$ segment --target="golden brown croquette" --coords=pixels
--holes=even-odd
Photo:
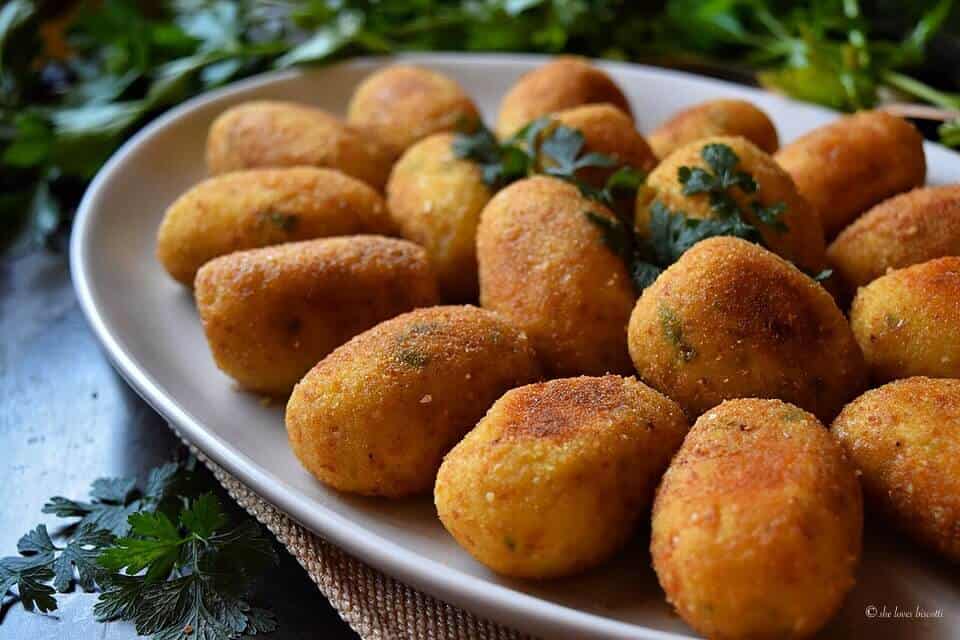
[[[478,293],[476,242],[476,233],[481,212],[492,196],[492,191],[484,182],[480,168],[473,162],[457,158],[452,151],[453,134],[441,133],[429,137],[409,148],[394,166],[387,188],[388,210],[403,236],[425,247],[437,273],[442,296],[446,301],[467,302],[476,300]]]
[[[860,289],[851,307],[850,324],[863,352],[873,377],[878,382],[915,376],[960,378],[960,257],[944,257],[890,272]]]
[[[607,169],[596,168],[584,169],[577,172],[578,178],[588,181],[598,187],[602,187],[607,178],[621,166],[626,165],[643,173],[650,171],[657,161],[648,143],[637,130],[631,118],[618,108],[609,104],[592,104],[561,111],[551,116],[552,120],[578,131],[584,136],[583,153],[601,153],[611,158],[617,163],[614,167]]]
[[[861,491],[853,466],[822,424],[812,415],[792,405],[776,400],[743,399],[727,401],[699,417],[667,471],[657,494],[653,511],[651,549],[653,564],[662,588],[682,618],[704,636],[719,639],[808,637],[817,631],[835,614],[854,582],[854,574],[860,557],[863,520]]]
[[[852,295],[860,287],[883,275],[890,269],[898,269],[941,257],[960,254],[960,184],[916,189],[884,201],[859,218],[839,235],[827,249],[828,261]]]
[[[587,218],[587,211],[607,218],[614,216],[604,206],[583,196],[575,185],[552,178],[538,176],[517,182],[499,192],[483,210],[477,237],[481,305],[486,308],[498,312],[529,335],[548,373],[553,377],[587,374],[626,373],[631,370],[626,344],[626,325],[636,296],[622,260],[605,245],[601,230]]]
[[[480,122],[480,115],[474,103],[458,83],[439,72],[412,65],[397,64],[388,66],[370,75],[356,89],[349,104],[347,119],[348,123],[371,134],[388,147],[394,156],[398,156],[414,143],[435,133],[474,128]]]
[[[697,104],[676,113],[651,133],[648,139],[657,157],[663,160],[674,151],[690,143],[713,137],[744,137],[767,154],[774,154],[780,145],[776,128],[766,113],[748,101],[736,99],[714,99]]]
[[[332,168],[363,181],[381,192],[388,177],[393,157],[387,148],[370,134],[349,126],[329,113],[316,108],[290,102],[268,101],[255,101],[241,104],[226,110],[212,124],[207,138],[206,159],[208,171],[215,175],[243,169],[300,166],[314,166]]]
[[[811,204],[820,217],[826,238],[833,238],[863,212],[886,198],[922,185],[927,174],[922,136],[913,126],[901,118],[882,111],[865,111],[838,119],[827,125],[815,129],[782,148],[773,158],[792,176],[799,191]]]
[[[498,137],[507,138],[535,119],[549,114],[584,105],[606,103],[611,104],[632,118],[632,112],[628,101],[620,89],[608,74],[589,63],[586,59],[573,56],[559,56],[548,63],[523,75],[504,97],[501,103],[496,129]]]
[[[573,574],[601,563],[622,545],[651,504],[656,484],[688,429],[682,410],[666,397],[633,379],[610,376],[560,379],[508,391],[469,434],[446,456],[438,474],[434,496],[440,519],[456,540],[480,562],[503,575],[527,578],[547,578]]]
[[[429,491],[444,454],[470,430],[499,396],[511,388],[535,381],[541,376],[536,356],[525,335],[493,313],[472,306],[421,308],[381,323],[338,348],[313,368],[296,386],[287,405],[286,424],[292,450],[307,469],[322,482],[341,491],[378,496],[397,497]]]
[[[712,137],[693,142],[679,149],[663,160],[648,177],[645,186],[639,190],[637,200],[637,225],[643,232],[649,225],[649,210],[654,202],[660,202],[675,211],[681,211],[688,217],[702,219],[717,217],[709,196],[705,193],[686,195],[677,173],[683,167],[698,168],[712,170],[703,158],[704,149],[714,145],[727,146],[738,158],[737,170],[750,174],[758,186],[755,193],[746,193],[738,187],[732,187],[726,191],[733,196],[743,214],[744,219],[759,231],[765,246],[809,273],[818,274],[826,265],[824,240],[819,218],[809,204],[798,192],[792,180],[768,154],[743,137]],[[754,200],[767,207],[780,203],[786,207],[778,220],[783,226],[766,224],[758,218],[752,207]]]
[[[726,399],[749,397],[778,398],[798,405],[825,420],[833,419],[847,401],[857,395],[865,386],[865,368],[862,356],[845,318],[827,292],[819,284],[776,255],[752,243],[733,237],[715,237],[696,244],[642,293],[629,323],[629,350],[641,380],[672,397],[694,418]]]
[[[198,274],[194,293],[208,343],[219,368],[248,390],[275,396],[285,396],[308,370],[336,347],[378,323],[412,309],[437,303],[436,281],[424,249],[410,242],[377,236],[352,236],[307,241],[233,253],[204,264]]]
[[[158,232],[157,257],[171,276],[188,286],[192,285],[198,269],[210,259],[236,251],[301,240],[332,236],[370,233],[389,234],[396,230],[381,196],[365,183],[333,170],[303,167],[239,171],[207,179],[180,196],[167,210]]]
[[[866,393],[848,405],[833,424],[832,430],[860,472],[860,478],[868,503],[876,507],[916,540],[954,561],[960,561],[960,380],[913,377],[889,383]]]

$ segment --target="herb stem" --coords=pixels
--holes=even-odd
[[[883,74],[883,82],[899,90],[945,109],[960,110],[960,94],[954,94],[943,92],[904,74],[894,71],[888,71]]]

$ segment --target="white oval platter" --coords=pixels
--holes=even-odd
[[[225,107],[254,98],[302,101],[342,115],[354,86],[366,75],[391,59],[360,59],[313,70],[270,73],[197,97],[166,113],[129,140],[101,170],[86,193],[76,218],[71,245],[71,269],[80,304],[114,365],[137,392],[206,455],[298,521],[370,565],[428,593],[497,622],[548,638],[576,637],[673,639],[691,637],[694,633],[668,607],[651,569],[643,535],[603,568],[575,578],[544,583],[529,583],[497,577],[470,558],[442,529],[429,498],[394,503],[348,496],[326,489],[303,470],[288,448],[281,407],[263,407],[258,397],[241,392],[213,365],[189,291],[169,278],[154,258],[155,234],[164,211],[177,195],[205,177],[203,145],[209,124]],[[824,635],[831,637],[950,638],[960,623],[960,582],[949,565],[886,533],[874,533],[884,525],[872,523],[857,587]],[[784,142],[837,117],[833,112],[753,89],[682,73],[628,64],[599,63],[615,78],[630,99],[640,131],[648,131],[678,109],[712,97],[741,97],[754,101],[772,116]],[[401,57],[452,76],[468,90],[492,125],[500,98],[521,74],[547,61],[543,56],[511,55],[419,54]],[[940,146],[927,143],[930,184],[960,181],[960,156]],[[883,618],[883,606],[890,612],[923,610],[943,617]],[[871,605],[879,612],[870,618]]]

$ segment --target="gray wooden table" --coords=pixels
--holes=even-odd
[[[0,257],[0,468],[3,472],[0,488],[0,556],[15,554],[18,537],[41,522],[54,526],[56,519],[39,513],[44,502],[53,494],[86,499],[88,485],[99,476],[135,476],[168,459],[179,444],[162,419],[132,391],[113,370],[83,319],[70,283],[66,256],[42,252],[18,258]],[[283,553],[281,563],[266,579],[257,597],[276,612],[282,628],[268,637],[277,640],[320,638],[333,640],[357,637],[342,621],[291,557]],[[0,639],[29,638],[33,640],[136,639],[132,625],[125,623],[98,624],[91,617],[95,594],[74,593],[59,597],[60,610],[51,615],[30,614],[7,597],[0,612]]]

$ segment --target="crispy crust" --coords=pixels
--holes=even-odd
[[[960,377],[960,257],[944,257],[890,272],[860,289],[851,307],[850,318],[851,325],[875,380],[880,382],[913,376]]]
[[[838,119],[829,124],[813,130],[781,149],[773,158],[792,176],[800,192],[811,204],[820,217],[827,238],[833,238],[863,212],[886,198],[922,185],[927,174],[922,136],[912,125],[900,118],[881,111],[866,111]]]
[[[379,322],[420,306],[437,303],[435,278],[423,248],[406,241],[376,236],[352,236],[294,243],[233,253],[208,262],[198,273],[195,290],[197,306],[210,348],[219,368],[239,382],[246,389],[269,395],[285,396],[308,370],[337,346]]]
[[[368,233],[391,234],[396,230],[381,196],[366,184],[336,171],[309,167],[281,169],[259,169],[235,172],[210,178],[196,185],[178,198],[167,210],[158,232],[157,257],[171,276],[186,285],[192,285],[198,269],[209,260],[235,251],[294,241],[332,236]]]
[[[863,517],[861,491],[853,468],[840,447],[812,414],[777,400],[740,399],[725,402],[697,420],[663,478],[654,503],[651,548],[654,567],[668,598],[683,618],[703,635],[717,639],[803,637],[813,634],[831,618],[854,583],[854,574],[860,557]]]
[[[960,184],[916,189],[883,201],[858,219],[841,233],[828,248],[828,260],[846,285],[850,293],[883,275],[890,269],[898,269],[941,257],[960,254]]]
[[[388,210],[403,236],[425,247],[436,270],[442,295],[446,301],[468,302],[476,300],[478,293],[476,234],[481,212],[492,196],[492,192],[483,181],[480,169],[472,162],[456,158],[451,150],[454,134],[440,133],[428,137],[408,149],[394,166],[387,188]]]
[[[493,313],[472,306],[421,308],[384,322],[350,340],[322,360],[296,386],[287,405],[286,424],[291,447],[304,466],[325,484],[342,491],[377,496],[398,497],[429,491],[444,454],[470,430],[498,397],[511,388],[537,380],[541,375],[535,354],[526,336]]]
[[[573,574],[599,564],[617,550],[630,535],[639,517],[649,508],[657,481],[688,430],[681,408],[667,398],[632,378],[606,376],[561,379],[514,389],[498,400],[473,431],[447,455],[438,475],[434,494],[439,517],[457,541],[479,561],[501,574],[529,578],[547,578]]]
[[[584,153],[595,152],[613,157],[619,165],[628,165],[644,173],[648,172],[656,165],[657,161],[650,146],[641,134],[637,131],[631,118],[617,107],[609,104],[591,104],[565,110],[555,114],[551,119],[577,130],[585,137]],[[577,176],[598,186],[602,187],[607,177],[617,169],[594,169],[579,171]]]
[[[648,177],[645,187],[638,192],[637,207],[637,224],[643,230],[648,224],[650,206],[656,199],[674,210],[681,210],[694,219],[715,217],[706,194],[684,195],[676,173],[682,166],[708,168],[700,154],[703,147],[709,144],[723,144],[729,146],[740,158],[739,168],[751,174],[759,186],[756,194],[746,195],[736,188],[732,190],[746,219],[760,231],[766,246],[779,255],[793,262],[808,273],[819,273],[826,265],[824,240],[819,218],[809,204],[799,193],[789,175],[766,153],[743,137],[710,137],[693,142],[679,149],[663,160]],[[752,212],[750,202],[756,198],[765,206],[783,202],[787,207],[781,219],[788,229],[784,231],[760,223]]]
[[[500,138],[506,138],[536,118],[582,105],[608,103],[616,107],[632,118],[632,112],[628,101],[616,83],[604,72],[590,64],[586,59],[573,56],[560,56],[548,63],[522,76],[504,97],[501,103],[496,130]]]
[[[644,291],[631,316],[628,333],[630,353],[641,379],[679,402],[693,418],[726,399],[745,397],[778,398],[795,403],[827,421],[834,417],[848,400],[865,388],[865,369],[862,356],[845,319],[827,292],[810,278],[774,254],[758,246],[734,237],[719,237],[699,242]]]
[[[313,166],[333,168],[367,183],[382,192],[389,173],[393,157],[389,150],[368,134],[350,126],[322,110],[290,102],[268,101],[255,101],[240,104],[225,111],[213,122],[207,139],[206,160],[208,171],[215,175],[243,169],[272,167]]]
[[[954,561],[960,561],[960,380],[914,377],[893,382],[866,393],[847,406],[833,424],[832,430],[860,471],[865,494],[869,502],[916,540]]]
[[[717,99],[700,103],[676,113],[649,135],[649,142],[657,157],[663,159],[676,150],[688,144],[705,138],[721,136],[746,138],[766,153],[773,154],[778,150],[779,142],[777,131],[769,116],[750,102],[734,99]]]
[[[499,312],[529,335],[549,373],[554,377],[584,374],[625,373],[631,370],[626,344],[626,325],[636,296],[623,263],[603,242],[601,231],[585,215],[588,210],[607,217],[613,215],[599,203],[586,199],[572,184],[546,177],[535,177],[517,182],[498,193],[483,211],[477,237],[481,305]]]
[[[388,147],[395,157],[416,142],[432,134],[453,131],[461,126],[469,126],[480,121],[480,115],[474,103],[461,86],[449,77],[431,70],[411,65],[392,65],[368,76],[356,89],[348,107],[347,121],[352,125],[369,132]]]

